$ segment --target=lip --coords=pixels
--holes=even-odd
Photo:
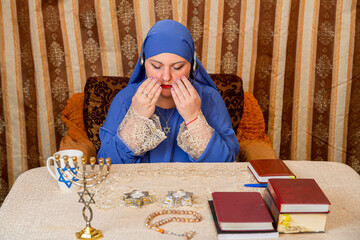
[[[168,88],[166,89],[173,87],[170,85],[161,85],[162,88]]]

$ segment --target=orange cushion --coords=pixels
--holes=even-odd
[[[63,111],[62,110],[62,115],[61,119],[64,124],[68,127],[67,135],[73,139],[77,139],[77,141],[84,141],[88,140],[85,130],[83,118],[83,109],[84,97],[84,93],[75,93],[71,98],[67,100],[67,104]]]
[[[253,94],[246,92],[244,94],[244,108],[243,115],[237,130],[237,138],[239,143],[243,140],[259,140],[264,141],[271,144],[271,142],[265,132],[265,124],[262,112],[260,107],[257,101],[253,95]]]
[[[96,155],[96,151],[93,143],[89,140],[85,130],[83,118],[83,113],[84,93],[75,93],[69,100],[68,98],[67,104],[65,108],[62,112],[61,120],[64,122],[68,129],[67,134],[61,139],[59,150],[74,149],[79,150],[83,152],[85,157],[89,158]]]

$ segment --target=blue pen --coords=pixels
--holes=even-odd
[[[261,187],[266,188],[267,186],[266,182],[265,184],[244,184],[245,187]]]

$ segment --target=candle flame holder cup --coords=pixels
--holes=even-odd
[[[111,163],[111,159],[109,158],[104,159],[99,157],[98,162],[98,173],[95,172],[95,168],[96,158],[91,156],[90,160],[90,164],[87,164],[87,159],[84,157],[81,158],[82,166],[79,166],[76,156],[72,158],[75,167],[75,171],[65,171],[70,169],[70,165],[68,160],[68,156],[63,156],[65,168],[61,168],[60,157],[59,155],[55,155],[55,162],[59,168],[64,177],[65,177],[73,184],[78,185],[83,187],[83,191],[77,193],[80,197],[79,202],[84,204],[83,212],[82,210],[83,217],[86,223],[86,227],[79,232],[76,233],[76,239],[80,240],[85,239],[89,240],[90,239],[99,239],[103,238],[102,232],[91,227],[91,221],[93,217],[93,213],[90,204],[96,204],[93,198],[95,194],[94,193],[90,193],[88,189],[97,185],[106,179],[107,175],[110,173]],[[87,216],[86,211],[89,211]],[[106,170],[104,170],[106,165]]]

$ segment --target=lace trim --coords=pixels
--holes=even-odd
[[[178,146],[181,148],[193,158],[198,159],[202,154],[205,150],[210,140],[214,130],[210,127],[205,118],[201,110],[196,122],[191,123],[191,127],[185,126],[185,122],[181,124],[177,139]]]
[[[123,120],[119,126],[117,134],[122,141],[131,149],[132,149],[135,155],[142,155],[148,151],[153,149],[159,145],[166,137],[162,130],[160,121],[158,116],[154,114],[149,119],[138,114],[134,111],[131,105]]]
[[[233,182],[256,183],[256,181],[248,169],[247,164],[230,164],[226,165],[201,163],[201,166],[197,165],[191,166],[189,164],[173,163],[163,163],[161,164],[129,164],[119,166],[119,168],[113,168],[105,181],[91,189],[95,194],[96,207],[102,209],[111,209],[121,207],[127,207],[123,200],[123,194],[134,190],[149,191],[152,200],[151,204],[142,206],[142,208],[162,208],[167,209],[173,207],[163,204],[164,197],[168,194],[168,191],[176,191],[180,189],[193,193],[193,203],[191,208],[199,209],[208,208],[208,199],[212,199],[211,193],[217,191],[233,191]],[[247,188],[242,186],[237,191],[257,191],[262,193],[263,189]],[[215,177],[220,177],[222,181],[216,181],[216,185],[212,180],[218,179]],[[176,209],[188,208],[184,206]],[[194,186],[194,182],[199,183]]]

